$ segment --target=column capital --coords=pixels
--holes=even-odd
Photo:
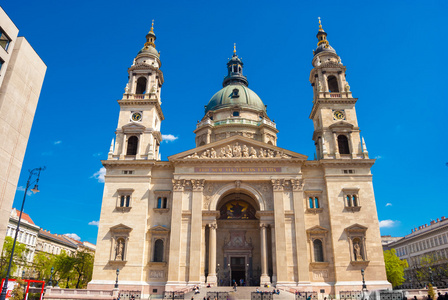
[[[296,191],[302,191],[303,189],[303,180],[301,179],[291,179],[290,182],[291,180],[291,185],[293,190]]]
[[[269,227],[269,224],[267,223],[260,223],[260,228],[265,228],[265,229]]]
[[[193,190],[194,191],[203,191],[204,183],[205,185],[205,180],[203,179],[190,179]]]
[[[176,191],[183,191],[184,185],[184,180],[176,179],[172,179],[173,186],[173,190]]]
[[[210,229],[216,230],[218,226],[217,227],[217,223],[209,223],[208,225]]]
[[[284,179],[272,179],[271,182],[273,186],[274,191],[283,191],[284,187]]]

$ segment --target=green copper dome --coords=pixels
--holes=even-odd
[[[239,84],[231,84],[226,86],[216,93],[210,100],[205,109],[205,113],[211,110],[215,110],[226,107],[231,107],[237,105],[243,107],[247,107],[259,110],[265,111],[266,109],[265,105],[257,94],[246,86]]]
[[[264,104],[257,94],[248,88],[248,80],[243,74],[243,62],[236,54],[236,49],[234,45],[234,52],[232,58],[227,62],[228,74],[223,81],[223,88],[214,95],[206,106],[205,109],[205,113],[211,110],[215,110],[226,107],[239,106],[259,110],[266,111],[266,108]]]

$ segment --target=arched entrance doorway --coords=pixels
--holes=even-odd
[[[217,258],[217,284],[220,286],[231,286],[235,281],[239,285],[259,285],[261,272],[260,234],[259,221],[256,215],[259,205],[249,193],[233,191],[222,197],[218,202],[217,209],[220,213],[217,223],[216,260]]]

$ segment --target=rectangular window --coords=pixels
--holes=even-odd
[[[443,243],[446,244],[447,242],[447,236],[445,235],[443,235]]]
[[[4,60],[0,58],[0,70],[1,70],[4,63]]]
[[[8,49],[9,45],[11,41],[11,40],[6,34],[3,30],[4,29],[0,28],[0,45],[6,52]]]

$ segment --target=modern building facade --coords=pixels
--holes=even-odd
[[[5,236],[24,156],[35,112],[46,70],[46,66],[24,37],[18,37],[19,30],[0,6],[0,138],[1,142],[0,147],[0,245],[3,246]]]
[[[372,181],[371,168],[375,161],[369,158],[364,141],[360,135],[353,96],[345,76],[346,68],[327,40],[327,33],[319,26],[317,47],[314,52],[310,80],[314,94],[313,105],[310,115],[314,125],[314,142],[318,158],[310,161],[307,156],[276,146],[278,129],[267,113],[265,104],[248,86],[248,79],[243,74],[243,62],[235,52],[228,62],[222,89],[213,96],[205,107],[205,113],[195,130],[196,148],[168,157],[168,161],[160,161],[161,124],[165,117],[162,111],[160,94],[164,81],[159,54],[155,47],[156,37],[152,28],[146,37],[147,41],[128,70],[129,79],[122,99],[118,101],[120,108],[116,137],[110,148],[108,159],[102,162],[106,169],[105,183],[93,276],[88,288],[98,289],[112,288],[115,282],[116,269],[120,269],[120,289],[139,290],[145,295],[197,285],[229,285],[233,280],[255,286],[268,284],[336,295],[342,290],[361,290],[361,269],[365,270],[366,283],[369,290],[388,288]]]

